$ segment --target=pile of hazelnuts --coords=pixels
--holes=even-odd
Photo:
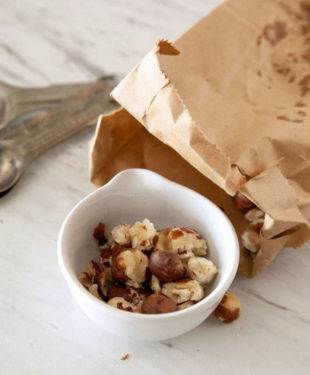
[[[150,314],[157,314],[173,312],[187,308],[204,298],[205,294],[205,286],[210,284],[214,279],[218,271],[215,265],[206,258],[207,250],[207,244],[197,231],[189,228],[182,228],[176,227],[157,230],[148,219],[144,220],[133,225],[123,224],[115,226],[112,230],[110,235],[106,236],[104,223],[99,223],[94,231],[94,236],[98,244],[99,252],[99,261],[92,260],[88,265],[86,271],[80,275],[81,282],[95,297],[116,308],[131,312]]]
[[[256,255],[260,249],[261,244],[260,241],[260,232],[263,227],[265,219],[265,213],[260,209],[251,201],[249,199],[239,192],[234,195],[233,200],[237,208],[243,213],[245,218],[248,222],[248,226],[241,235],[241,241],[243,248],[247,250],[253,259],[255,259]]]

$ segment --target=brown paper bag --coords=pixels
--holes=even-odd
[[[220,189],[232,196],[238,189],[266,213],[265,221],[260,236],[261,248],[254,259],[242,248],[239,272],[251,277],[259,273],[277,254],[285,246],[298,247],[310,238],[310,131],[309,114],[310,76],[309,71],[310,57],[310,2],[285,0],[232,0],[222,5],[187,32],[173,45],[164,40],[159,41],[154,48],[113,91],[112,95],[125,109],[102,119],[97,131],[92,152],[91,179],[97,185],[102,184],[117,171],[125,167],[136,166],[146,167],[157,171],[206,195],[222,207],[232,220],[239,235],[246,226],[244,219],[232,205],[230,197]],[[189,163],[153,137],[149,133],[170,146]],[[145,126],[149,134],[138,124]]]

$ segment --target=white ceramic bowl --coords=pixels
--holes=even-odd
[[[130,169],[122,172],[117,175],[107,184],[87,196],[74,207],[66,218],[61,228],[58,241],[58,256],[61,269],[73,296],[89,318],[105,330],[123,337],[146,341],[167,339],[184,333],[196,327],[208,317],[216,307],[231,284],[236,274],[239,258],[239,247],[237,237],[232,225],[226,216],[218,207],[201,195],[178,184],[174,183],[151,171],[140,169]],[[209,294],[200,302],[189,308],[181,311],[159,315],[136,314],[120,310],[110,306],[92,296],[79,282],[78,276],[88,262],[92,259],[98,259],[98,252],[96,242],[93,236],[93,230],[100,221],[104,222],[108,232],[115,225],[122,223],[132,223],[145,218],[150,219],[157,228],[176,226],[194,228],[206,239],[209,247],[208,256],[219,268],[218,276],[210,288]]]

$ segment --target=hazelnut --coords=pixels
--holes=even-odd
[[[100,251],[100,263],[106,267],[110,267],[111,266],[111,262],[112,250],[111,248],[106,248],[101,250]]]
[[[161,285],[159,279],[154,275],[152,275],[151,278],[150,283],[150,287],[153,292],[159,294],[161,293]]]
[[[80,279],[80,280],[84,287],[89,288],[92,284],[92,279],[90,275],[86,272],[82,272],[79,279]]]
[[[113,239],[112,234],[108,234],[107,239],[107,241],[102,245],[100,245],[98,246],[100,250],[109,249],[110,249],[116,244],[114,240]]]
[[[152,248],[153,246],[153,242],[154,238],[157,234],[157,231],[154,226],[148,219],[145,219],[141,222],[136,222],[129,230],[129,231],[132,247],[139,250],[147,250]]]
[[[244,213],[250,210],[251,208],[255,207],[254,203],[252,203],[249,199],[239,192],[238,192],[233,196],[233,200],[236,206],[240,211]]]
[[[242,308],[242,306],[240,300],[232,293],[228,291],[225,294],[219,305],[217,307],[214,312],[214,315],[219,319],[225,323],[229,323],[232,322],[238,318],[241,312]]]
[[[104,270],[98,275],[96,279],[100,289],[103,295],[106,297],[108,294],[109,289],[112,287],[114,280],[112,275],[111,268],[104,268]]]
[[[95,227],[93,235],[97,241],[99,246],[105,245],[104,244],[107,242],[107,238],[105,236],[105,224],[101,222]]]
[[[193,230],[188,228],[174,228],[169,231],[168,238],[170,241],[171,250],[179,255],[181,259],[185,259],[195,255],[197,256],[206,255],[207,253],[207,246],[206,242],[200,235],[200,234]]]
[[[102,301],[104,299],[100,296],[98,286],[97,284],[92,284],[88,289],[91,294],[97,298]]]
[[[244,215],[246,219],[250,222],[249,224],[249,228],[259,233],[264,224],[265,217],[265,213],[259,209],[257,208],[253,208]]]
[[[169,297],[178,304],[189,301],[200,301],[204,296],[204,291],[202,287],[198,281],[185,279],[186,280],[181,280],[173,282],[168,282],[162,285],[162,294],[163,294]]]
[[[201,285],[204,285],[211,282],[214,278],[218,271],[216,267],[213,263],[213,262],[205,258],[201,257],[191,257],[188,262],[187,267],[188,273],[191,278],[198,281]]]
[[[243,247],[253,253],[257,253],[260,248],[259,234],[255,231],[251,229],[246,229],[242,234],[241,238]]]
[[[114,297],[108,301],[108,305],[126,311],[130,312],[134,312],[135,310],[134,306],[132,306],[132,304],[121,297]]]
[[[255,221],[259,219],[264,219],[264,217],[265,215],[263,211],[258,208],[253,208],[247,212],[244,216],[249,222],[251,222]]]
[[[178,310],[182,310],[190,307],[194,305],[194,302],[192,301],[189,301],[185,302],[181,304],[178,305]]]
[[[121,297],[125,299],[128,302],[134,305],[137,305],[141,300],[138,291],[133,288],[126,285],[115,285],[110,288],[110,289],[108,293],[108,298],[109,300],[115,297]]]
[[[253,221],[249,224],[249,228],[258,233],[259,234],[262,227],[263,227],[264,223],[264,219],[258,219],[254,221]]]
[[[177,311],[178,308],[176,303],[173,300],[166,296],[159,294],[152,294],[149,296],[143,301],[141,311],[146,314],[156,314],[167,313]]]
[[[112,250],[112,273],[114,278],[118,280],[136,288],[140,287],[142,283],[146,280],[146,276],[148,267],[148,258],[142,251],[134,249],[130,249],[124,248],[120,246],[115,246]]]
[[[87,272],[89,275],[93,284],[94,281],[103,270],[103,267],[98,263],[94,261],[90,261],[88,264],[87,268]]]
[[[171,245],[170,240],[168,236],[170,232],[171,228],[167,228],[162,230],[157,233],[157,240],[154,246],[155,250],[165,250],[170,251],[171,249]]]
[[[149,267],[152,274],[158,277],[160,281],[174,281],[180,279],[185,276],[186,271],[180,258],[176,254],[163,250],[157,250],[151,254]]]
[[[112,237],[113,239],[117,244],[125,246],[126,245],[130,245],[130,232],[129,234],[130,225],[126,225],[123,224],[115,226],[112,230]]]

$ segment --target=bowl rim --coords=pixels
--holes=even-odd
[[[65,218],[60,229],[57,242],[57,254],[59,266],[64,277],[69,286],[71,285],[77,292],[82,294],[88,300],[90,304],[97,308],[100,308],[111,314],[134,321],[139,320],[160,320],[167,320],[189,315],[200,309],[206,305],[213,308],[213,304],[218,303],[219,296],[221,298],[231,285],[236,275],[239,262],[239,244],[237,235],[231,222],[225,213],[209,199],[197,192],[185,186],[172,181],[155,172],[146,169],[138,168],[126,169],[118,173],[108,182],[87,195],[74,205]],[[182,189],[186,190],[198,198],[206,201],[209,206],[223,218],[231,232],[233,241],[231,246],[234,251],[234,260],[230,272],[227,276],[222,285],[218,284],[212,292],[189,308],[173,312],[162,314],[145,314],[128,312],[111,306],[92,295],[81,283],[78,277],[67,263],[68,262],[63,253],[62,240],[69,221],[79,207],[86,204],[89,199],[96,195],[100,195],[108,187],[114,184],[119,178],[125,174],[131,174],[133,173],[144,174],[149,174],[161,179],[166,183]]]

